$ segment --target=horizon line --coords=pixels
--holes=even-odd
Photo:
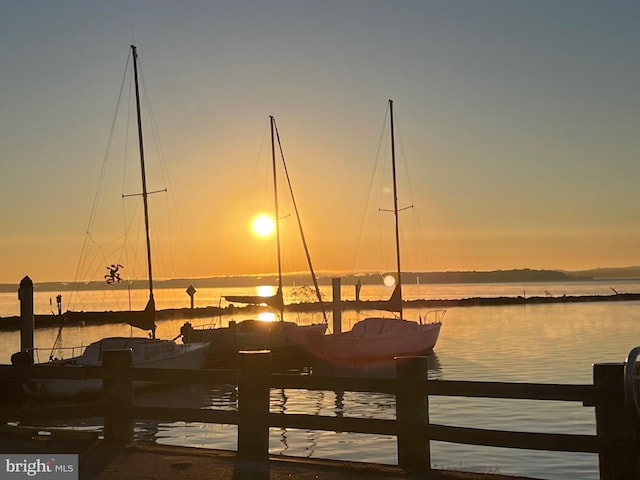
[[[620,267],[600,267],[572,270],[556,268],[519,268],[484,270],[443,270],[435,271],[419,270],[403,271],[402,274],[428,274],[432,275],[443,274],[484,274],[500,272],[552,272],[574,274],[602,271],[631,270],[640,269],[640,265],[631,265]],[[187,277],[155,278],[154,282],[188,281],[226,279],[233,279],[269,277],[278,276],[277,271],[268,273],[239,274],[231,275],[216,275],[200,277]],[[324,278],[336,276],[347,277],[365,277],[375,275],[382,275],[395,272],[390,271],[370,270],[349,273],[335,270],[322,270],[315,276]],[[80,284],[103,283],[103,280],[46,280],[37,282],[37,284]],[[311,274],[305,271],[284,272],[282,277],[306,276]],[[19,285],[22,280],[31,276],[26,275],[18,282],[0,282],[1,286],[8,286]],[[147,281],[146,277],[126,280],[122,282],[137,283]]]

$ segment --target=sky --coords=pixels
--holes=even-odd
[[[101,279],[107,265],[121,263],[128,278],[145,277],[140,197],[121,197],[140,192],[129,77],[125,76],[131,43],[138,47],[144,94],[143,119],[149,190],[168,190],[149,196],[155,278],[189,278],[270,273],[276,270],[275,241],[254,236],[248,227],[256,213],[273,211],[269,116],[274,116],[314,268],[321,273],[394,270],[393,223],[392,207],[388,99],[394,102],[399,208],[410,207],[399,214],[403,271],[493,270],[519,268],[572,270],[640,265],[640,5],[637,1],[545,0],[272,0],[90,1],[0,0],[0,283],[17,283],[27,274],[36,282]],[[284,180],[279,179],[282,269],[304,271],[306,266]]]

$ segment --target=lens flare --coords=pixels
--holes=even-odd
[[[395,277],[392,275],[386,275],[385,277],[384,275],[383,281],[384,285],[388,287],[392,287],[395,286],[396,282]]]

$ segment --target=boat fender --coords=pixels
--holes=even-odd
[[[28,352],[24,351],[20,351],[12,354],[11,359],[11,365],[33,365],[34,363],[32,356]]]
[[[180,329],[180,334],[182,335],[183,339],[183,343],[188,343],[190,342],[191,334],[193,330],[193,328],[190,322],[186,322]]]

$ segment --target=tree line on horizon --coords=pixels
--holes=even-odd
[[[520,269],[485,271],[419,272],[402,272],[402,281],[406,284],[488,283],[513,283],[585,281],[601,279],[640,279],[640,267],[624,267],[622,268],[604,268],[576,271]],[[196,288],[222,288],[247,287],[277,284],[277,274],[213,277],[191,279],[154,280],[157,288],[186,288],[192,285]],[[103,281],[96,281],[75,283],[71,282],[46,282],[34,283],[34,290],[39,291],[66,291],[74,289],[83,290],[91,290],[111,288],[122,288],[143,289],[148,287],[147,280],[134,280],[128,283],[124,282],[116,287],[110,287]],[[317,279],[321,285],[330,285],[333,278],[340,276],[343,285],[354,285],[359,282],[363,285],[381,285],[384,273],[362,273],[364,274],[334,275],[324,274]],[[283,274],[285,286],[296,286],[309,285],[311,281],[308,274]],[[16,292],[20,282],[13,284],[0,284],[0,292]]]

